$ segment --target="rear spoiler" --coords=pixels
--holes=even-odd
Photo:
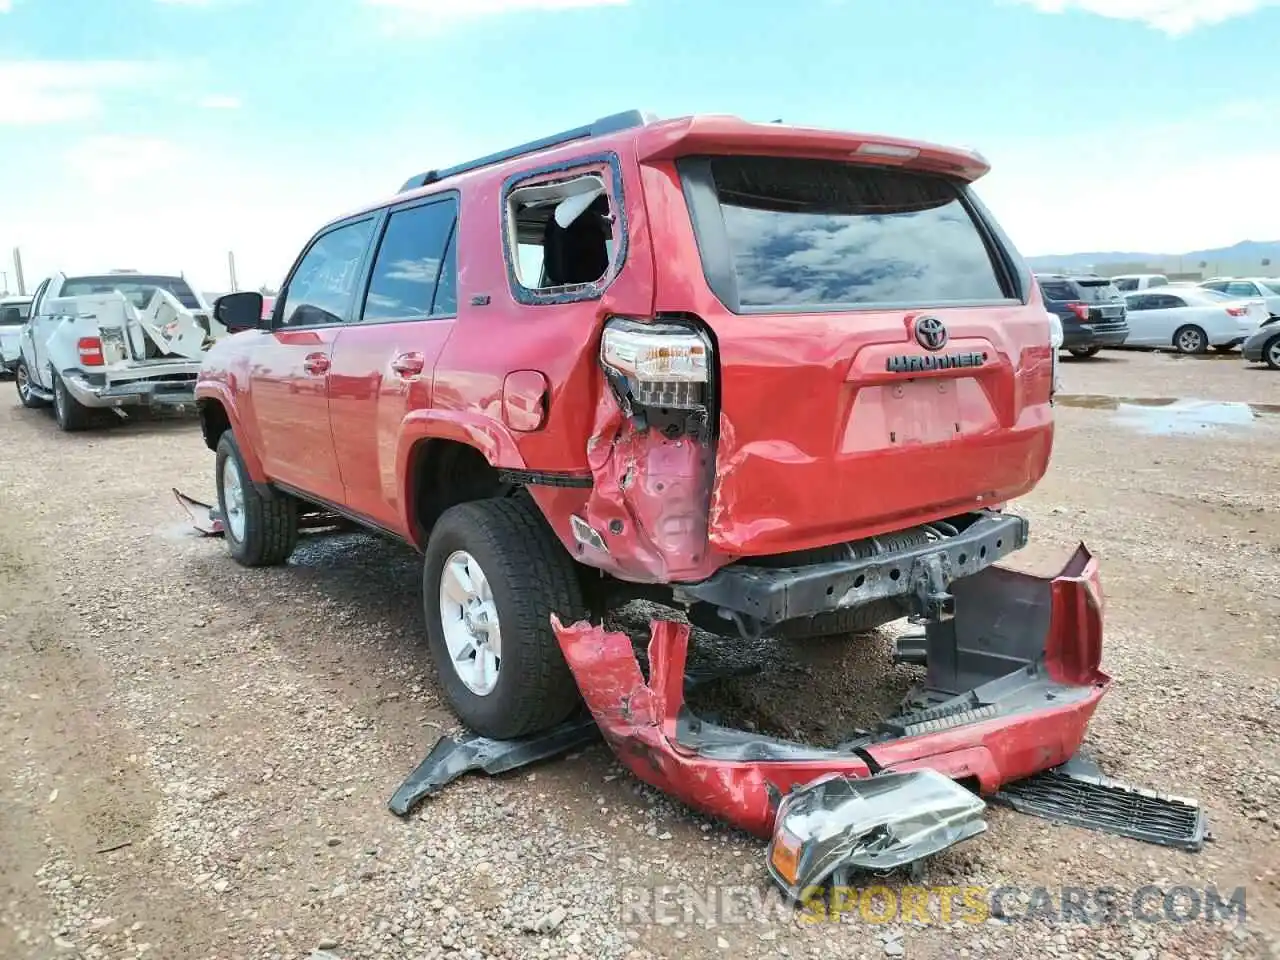
[[[950,175],[968,182],[976,181],[990,171],[990,165],[980,152],[885,136],[774,124],[749,123],[734,117],[703,116],[645,125],[637,134],[639,160],[671,160],[680,156],[733,153],[740,154],[797,156],[858,161],[881,166],[895,166]]]

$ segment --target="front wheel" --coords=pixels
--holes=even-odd
[[[21,404],[27,408],[39,408],[47,406],[49,402],[33,393],[29,369],[24,361],[19,361],[15,370],[15,384]]]
[[[554,612],[565,625],[589,616],[575,564],[533,503],[507,498],[476,501],[454,506],[441,515],[431,534],[425,554],[423,600],[430,649],[444,692],[455,713],[471,730],[483,736],[506,740],[542,731],[566,719],[580,702],[573,676],[565,662],[549,619]]]
[[[1264,344],[1262,354],[1264,360],[1271,369],[1280,370],[1280,333]]]
[[[1097,355],[1100,351],[1102,347],[1094,346],[1081,348],[1079,347],[1067,349],[1070,355],[1078,359],[1082,359],[1091,358]]]
[[[53,381],[55,419],[60,429],[69,432],[84,430],[92,424],[94,411],[78,402],[70,393],[63,378],[55,372],[51,374]]]
[[[1179,353],[1190,355],[1204,354],[1208,348],[1208,337],[1204,330],[1197,326],[1190,325],[1179,328],[1174,334],[1173,345]]]
[[[298,538],[297,501],[291,496],[270,491],[263,493],[252,483],[232,432],[228,429],[219,440],[215,462],[217,495],[223,530],[232,558],[241,565],[251,567],[283,564],[293,554]]]

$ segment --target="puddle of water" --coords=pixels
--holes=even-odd
[[[1179,433],[1196,433],[1236,427],[1253,427],[1260,419],[1280,416],[1280,404],[1213,401],[1178,398],[1113,397],[1104,395],[1058,395],[1054,402],[1069,407],[1113,411],[1122,425],[1145,433],[1163,435]]]

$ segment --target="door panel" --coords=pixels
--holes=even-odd
[[[343,491],[329,414],[329,393],[333,346],[350,315],[373,231],[373,217],[338,226],[317,238],[300,261],[281,296],[272,332],[254,349],[250,376],[251,404],[258,431],[261,461],[269,478],[326,500],[341,501]]]
[[[355,322],[343,329],[334,350],[330,386],[330,412],[346,506],[387,528],[406,536],[400,479],[394,467],[402,420],[412,410],[431,406],[433,367],[453,330],[457,311],[455,233],[457,202],[452,193],[391,211],[371,269],[368,290]]]

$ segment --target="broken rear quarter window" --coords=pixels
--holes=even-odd
[[[874,305],[919,305],[1001,300],[1008,297],[982,234],[962,196],[961,186],[940,176],[828,160],[758,157],[715,157],[708,160],[737,288],[736,309],[834,308]]]

